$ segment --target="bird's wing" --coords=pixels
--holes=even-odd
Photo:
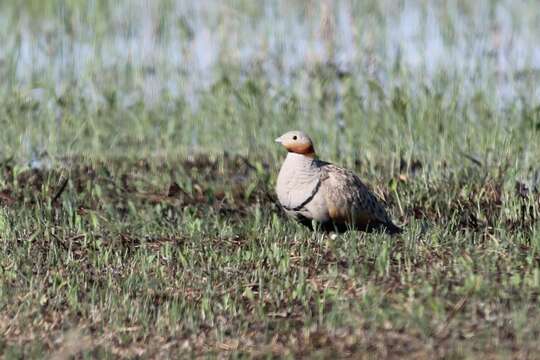
[[[360,226],[366,226],[378,224],[393,224],[385,209],[376,197],[369,189],[352,171],[327,163],[322,163],[321,170],[321,186],[320,190],[326,201],[330,218],[337,223],[351,223]]]

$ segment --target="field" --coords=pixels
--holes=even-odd
[[[422,358],[540,358],[540,67],[540,7],[535,1],[449,1],[441,3],[418,1],[236,1],[224,2],[202,1],[38,1],[0,2],[0,179],[0,353],[6,359],[39,358],[289,357]],[[351,168],[385,201],[394,219],[407,230],[401,236],[348,232],[334,239],[287,220],[276,203],[273,187],[285,151],[272,141],[287,130],[299,128],[312,135],[320,158]]]

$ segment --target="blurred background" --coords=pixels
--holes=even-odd
[[[104,157],[115,156],[181,156],[195,152],[221,153],[226,152],[254,155],[279,153],[271,141],[287,129],[300,128],[311,132],[326,156],[351,161],[358,157],[390,159],[395,154],[432,161],[463,161],[455,152],[499,159],[501,150],[524,145],[527,156],[539,153],[535,141],[539,124],[540,41],[540,4],[536,1],[501,0],[497,1],[306,1],[171,1],[42,1],[30,0],[0,2],[0,151],[3,157],[11,156],[38,166],[46,159],[76,155]]]

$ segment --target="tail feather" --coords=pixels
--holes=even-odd
[[[401,234],[403,231],[403,229],[397,226],[391,222],[384,224],[384,229],[388,234],[393,235]]]
[[[357,226],[356,229],[362,231],[371,232],[373,231],[384,232],[390,235],[394,235],[401,234],[404,230],[396,225],[391,221],[387,221],[389,222],[376,222],[361,226]]]

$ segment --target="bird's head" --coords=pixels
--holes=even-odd
[[[290,131],[274,140],[282,145],[290,152],[304,155],[310,157],[315,158],[315,152],[312,141],[309,136],[305,133],[301,131]]]

